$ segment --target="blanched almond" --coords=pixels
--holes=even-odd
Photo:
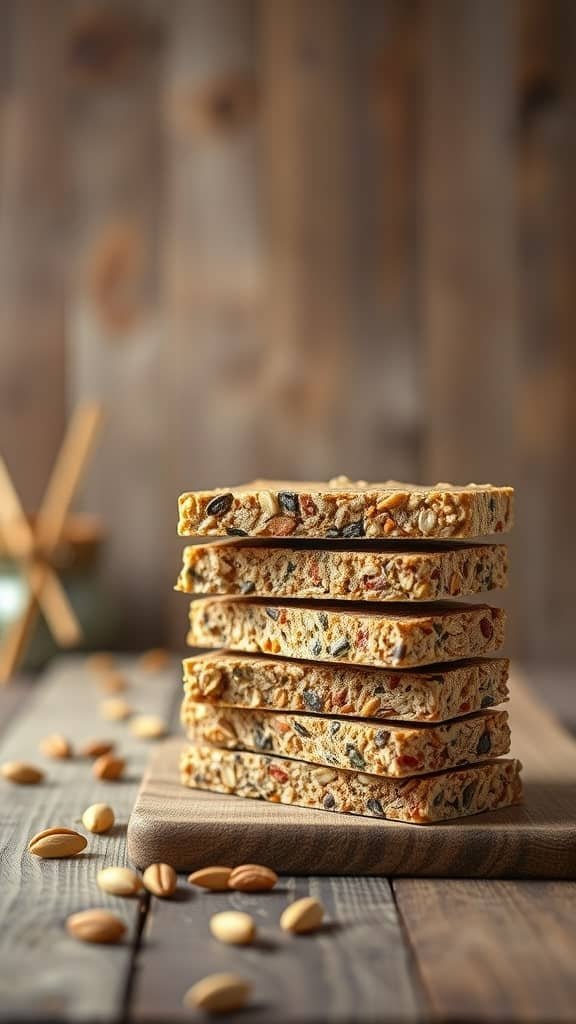
[[[255,922],[249,914],[238,911],[223,911],[212,916],[210,922],[210,929],[215,938],[224,943],[236,945],[246,945],[253,942],[256,932]]]
[[[247,1003],[252,991],[252,984],[239,975],[228,973],[209,975],[191,987],[185,995],[183,1002],[188,1007],[201,1009],[210,1013],[225,1013],[240,1009]]]
[[[87,830],[93,833],[99,834],[104,833],[113,827],[115,820],[114,810],[108,805],[104,803],[96,803],[88,807],[84,812],[82,816],[82,823]]]
[[[141,877],[129,868],[120,866],[112,866],[103,869],[97,873],[97,885],[103,890],[109,893],[120,896],[131,896],[135,895],[143,888]]]
[[[167,726],[165,721],[161,716],[152,714],[144,714],[134,717],[128,726],[132,734],[140,738],[149,739],[153,739],[163,737],[167,731]]]
[[[174,869],[170,865],[163,863],[157,863],[151,865],[144,871],[142,880],[146,889],[158,897],[163,898],[171,896],[177,888],[177,875]]]
[[[15,761],[6,762],[0,766],[0,775],[6,780],[16,784],[26,785],[37,784],[43,781],[44,777],[42,770],[27,762]]]
[[[123,936],[126,930],[124,922],[116,915],[103,909],[96,908],[79,912],[69,916],[66,922],[66,929],[71,936],[82,941],[97,943],[117,943]]]
[[[133,711],[132,707],[122,698],[111,698],[100,703],[100,714],[103,719],[111,721],[124,721],[132,715]]]
[[[112,754],[105,754],[98,758],[94,763],[92,767],[92,771],[95,777],[103,780],[114,781],[121,777],[125,769],[125,760]]]
[[[61,734],[51,734],[43,739],[40,744],[40,750],[46,756],[55,759],[69,759],[72,755],[72,746],[69,740]]]
[[[273,888],[276,884],[278,880],[277,874],[271,869],[262,865],[252,864],[244,864],[233,869],[228,880],[228,888],[245,892],[252,892],[265,891]]]
[[[37,834],[29,841],[28,849],[31,854],[46,859],[51,859],[76,856],[87,847],[87,838],[76,831],[63,827],[53,827]]]
[[[228,867],[220,866],[212,866],[197,870],[188,876],[188,882],[190,883],[212,891],[228,891],[228,883],[232,869]]]
[[[304,897],[290,904],[283,912],[280,919],[280,926],[285,931],[299,934],[315,931],[321,926],[324,915],[324,907],[318,900],[312,897]]]

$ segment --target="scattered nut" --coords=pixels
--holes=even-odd
[[[295,901],[286,908],[280,917],[280,926],[285,931],[299,934],[308,933],[316,930],[321,926],[324,915],[324,907],[318,900],[312,897],[305,897]]]
[[[104,803],[96,803],[88,807],[84,812],[82,816],[82,822],[85,828],[92,833],[99,834],[109,831],[113,826],[115,822],[115,817],[113,809],[108,805]]]
[[[114,750],[115,744],[113,741],[107,740],[92,739],[85,742],[80,748],[79,752],[81,756],[89,758],[97,758]]]
[[[228,888],[245,892],[254,892],[270,890],[275,886],[278,880],[277,874],[272,870],[264,866],[255,864],[244,864],[233,869],[228,880]]]
[[[63,827],[52,827],[37,834],[29,841],[28,849],[31,854],[46,859],[69,857],[75,856],[82,852],[87,846],[87,838],[76,831]]]
[[[131,722],[129,726],[131,732],[137,737],[147,739],[151,739],[163,737],[167,731],[167,726],[165,721],[161,716],[152,714],[143,715],[136,716]]]
[[[120,866],[112,866],[98,871],[97,880],[98,886],[103,890],[114,895],[121,896],[131,896],[135,895],[143,888],[142,878],[129,868]]]
[[[144,872],[142,880],[145,888],[158,897],[163,898],[169,897],[175,892],[177,885],[177,875],[173,867],[167,864],[161,863],[151,864]]]
[[[114,721],[121,721],[125,720],[131,716],[133,712],[132,707],[122,698],[112,698],[102,702],[99,709],[101,717],[107,720]]]
[[[170,653],[166,650],[162,648],[154,648],[143,653],[139,660],[140,667],[146,671],[152,672],[160,670],[166,666],[170,660]]]
[[[124,922],[116,915],[100,908],[82,911],[69,916],[66,922],[66,929],[71,936],[82,941],[97,943],[117,943],[123,936],[126,930]]]
[[[186,993],[183,1000],[185,1006],[192,1008],[198,1008],[208,1012],[219,1013],[231,1012],[245,1006],[252,992],[252,984],[238,975],[226,973],[207,976],[191,987]]]
[[[71,742],[60,734],[51,734],[43,739],[40,744],[40,749],[41,753],[48,757],[55,759],[69,759],[73,754]]]
[[[6,762],[0,766],[0,775],[5,779],[13,783],[25,785],[41,783],[44,778],[44,774],[41,769],[27,762],[12,761]]]
[[[99,673],[99,672],[106,671],[112,668],[114,664],[114,659],[113,655],[107,652],[96,652],[86,657],[85,666],[92,671]]]
[[[200,869],[192,873],[188,877],[188,882],[194,885],[213,891],[228,891],[228,883],[232,870],[231,868],[222,866],[213,866]]]
[[[210,930],[213,936],[223,943],[235,945],[247,945],[253,942],[256,932],[255,922],[249,914],[238,911],[226,911],[212,915],[210,922]]]
[[[125,771],[125,760],[113,754],[109,753],[101,756],[96,759],[93,764],[92,771],[95,777],[104,780],[114,781],[119,779]]]
[[[98,685],[101,690],[108,693],[119,693],[125,691],[128,687],[128,683],[124,675],[115,671],[113,672],[107,672],[101,675],[98,679]]]

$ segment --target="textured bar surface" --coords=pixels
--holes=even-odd
[[[233,752],[206,746],[189,746],[181,757],[181,780],[185,786],[234,795],[343,813],[377,817],[418,824],[452,819],[512,805],[521,799],[520,763],[507,759],[484,762],[478,765],[405,780],[394,780],[348,770],[314,766],[295,760],[245,752]]]
[[[493,653],[500,648],[504,639],[505,614],[503,610],[485,605],[445,604],[422,605],[411,609],[404,605],[383,605],[363,603],[324,604],[320,602],[268,603],[263,599],[215,597],[200,599],[191,603],[188,642],[191,646],[224,647],[248,652],[257,651],[291,657],[399,668],[477,657]]]
[[[507,701],[509,697],[508,682],[509,659],[474,660],[451,665],[437,666],[432,670],[416,669],[409,672],[327,664],[218,651],[183,660],[185,701],[183,707],[190,701],[228,706],[311,712],[410,721],[433,722],[443,721]]]
[[[259,480],[238,487],[185,493],[179,497],[179,535],[298,537],[355,539],[360,538],[473,538],[510,530],[513,524],[513,488],[471,484],[464,486],[442,483],[429,487],[391,481],[382,483],[352,482],[346,477],[338,477],[326,483],[313,483]]]
[[[357,770],[387,777],[405,777],[438,771],[506,754],[510,748],[510,732],[507,711],[487,711],[438,725],[423,724],[411,726],[362,720],[246,709],[218,708],[209,705],[185,703],[182,710],[183,721],[187,727],[188,738],[199,745],[208,744],[231,750],[239,749],[268,753],[334,767]]]
[[[446,599],[474,594],[507,586],[507,546],[453,544],[405,547],[396,542],[386,545],[352,541],[344,548],[340,542],[319,542],[312,548],[305,541],[297,548],[291,542],[236,539],[186,547],[183,554],[183,566],[175,588],[184,593],[264,596],[271,597],[392,601],[407,600],[416,601]]]

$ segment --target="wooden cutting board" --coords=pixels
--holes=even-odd
[[[153,862],[165,862],[184,872],[211,864],[267,863],[283,874],[356,874],[360,875],[576,879],[576,742],[555,720],[517,675],[512,681],[510,711],[513,754],[522,760],[525,797],[524,805],[437,825],[419,826],[313,810],[191,790],[179,785],[177,760],[184,741],[170,739],[157,748],[142,783],[128,827],[128,850],[131,860],[141,869]]]

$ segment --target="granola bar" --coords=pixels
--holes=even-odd
[[[392,601],[448,599],[505,587],[507,583],[507,550],[505,545],[473,545],[439,544],[398,550],[398,543],[385,545],[368,542],[351,542],[344,550],[339,543],[325,542],[296,547],[291,542],[238,539],[186,547],[183,554],[183,566],[175,588],[184,593],[235,595],[248,594],[273,597]]]
[[[452,819],[512,805],[521,800],[520,761],[509,759],[489,761],[477,765],[404,780],[388,779],[355,771],[310,765],[300,761],[246,752],[234,752],[208,747],[190,746],[181,756],[181,782],[188,787],[282,803],[419,824]]]
[[[497,651],[504,641],[505,614],[503,610],[485,605],[469,605],[452,603],[419,605],[417,611],[402,605],[379,605],[374,603],[268,602],[264,599],[215,597],[200,599],[191,603],[188,642],[191,646],[228,647],[234,650],[257,651],[285,656],[398,668],[417,666],[485,655]]]
[[[368,773],[390,777],[413,776],[471,763],[507,753],[510,748],[510,733],[507,711],[486,711],[438,725],[424,724],[383,724],[373,721],[245,709],[218,708],[204,704],[186,705],[183,709],[182,718],[187,727],[188,738],[200,745],[209,744],[231,750],[253,750],[344,769],[353,768]]]
[[[442,721],[508,701],[509,695],[507,684],[509,665],[508,659],[473,660],[446,666],[436,666],[434,670],[414,669],[408,672],[280,659],[221,651],[184,659],[184,715],[191,702],[202,702],[226,706],[298,711],[409,721],[434,722]]]
[[[464,486],[442,483],[429,487],[391,481],[382,483],[352,482],[346,477],[337,477],[326,483],[313,483],[260,480],[236,487],[184,493],[179,497],[179,535],[296,537],[357,539],[363,537],[376,539],[405,538],[472,538],[510,530],[513,523],[513,488],[471,484]]]

